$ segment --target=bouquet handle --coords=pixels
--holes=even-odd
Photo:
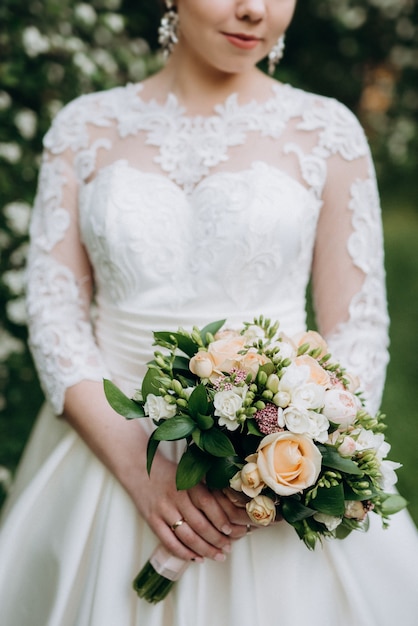
[[[174,556],[163,546],[159,544],[152,554],[150,558],[133,581],[133,588],[137,592],[138,596],[151,603],[156,603],[165,598],[175,583],[181,576],[190,564],[190,561],[185,561]]]

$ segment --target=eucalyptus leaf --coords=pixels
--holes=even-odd
[[[157,427],[153,434],[154,439],[161,441],[171,441],[180,440],[185,438],[192,434],[192,433],[196,427],[196,423],[188,416],[184,415],[177,415],[164,421]]]
[[[207,397],[205,385],[199,384],[193,391],[189,398],[188,404],[188,408],[191,415],[195,418],[197,418],[198,414],[204,415],[208,412],[209,404]]]
[[[105,379],[104,382],[104,389],[107,400],[112,408],[118,413],[128,419],[134,419],[144,417],[145,413],[143,407],[126,396],[112,381]]]
[[[310,505],[317,511],[332,516],[339,517],[343,515],[345,510],[344,499],[344,491],[342,483],[337,485],[329,487],[330,488],[322,487],[318,488],[316,497],[312,499]]]
[[[177,467],[176,478],[176,485],[178,490],[190,489],[201,481],[204,477],[211,465],[211,459],[203,452],[195,446],[190,446],[182,456]]]
[[[336,448],[332,446],[321,444],[316,444],[322,456],[322,465],[328,468],[339,470],[347,474],[362,476],[363,472],[358,467],[355,462],[347,458],[342,457],[338,452]]]
[[[229,438],[221,431],[215,428],[202,432],[202,444],[205,451],[209,454],[216,457],[227,457],[235,454],[235,450]]]

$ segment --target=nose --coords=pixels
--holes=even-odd
[[[266,0],[239,0],[237,3],[237,17],[240,19],[245,19],[256,22],[261,20],[265,16],[266,12]]]

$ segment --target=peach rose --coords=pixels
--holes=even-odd
[[[295,365],[300,366],[304,366],[309,368],[309,381],[324,387],[329,387],[331,383],[330,377],[327,371],[323,369],[317,360],[308,355],[303,355],[298,357],[294,361]]]
[[[246,354],[242,356],[239,362],[239,369],[240,369],[252,375],[252,380],[255,380],[260,366],[265,364],[269,362],[269,360],[266,356],[255,351],[250,349]]]
[[[208,353],[212,360],[216,372],[221,373],[223,372],[228,373],[235,367],[239,367],[239,363],[242,357],[239,353],[245,347],[245,340],[241,335],[235,336],[235,335],[230,338],[218,340],[210,343],[208,347]]]
[[[310,350],[314,350],[319,348],[321,351],[318,358],[321,358],[329,352],[327,343],[324,339],[318,332],[314,331],[307,331],[294,337],[298,347],[302,346],[304,344],[309,344]]]
[[[322,456],[310,437],[285,431],[270,434],[263,438],[258,448],[257,463],[261,478],[267,486],[279,495],[288,496],[302,491],[315,483],[321,470]]]
[[[276,512],[276,508],[272,499],[266,496],[258,495],[246,504],[246,510],[249,517],[252,522],[259,525],[266,526],[275,520]]]
[[[198,351],[190,360],[189,364],[189,368],[191,372],[200,378],[209,378],[213,371],[214,365],[212,360],[208,352],[204,351]]]

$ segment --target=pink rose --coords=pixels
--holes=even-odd
[[[322,411],[325,416],[332,422],[345,429],[355,421],[357,413],[361,408],[361,404],[359,399],[349,391],[337,388],[334,388],[326,391],[325,395],[324,406]]]

